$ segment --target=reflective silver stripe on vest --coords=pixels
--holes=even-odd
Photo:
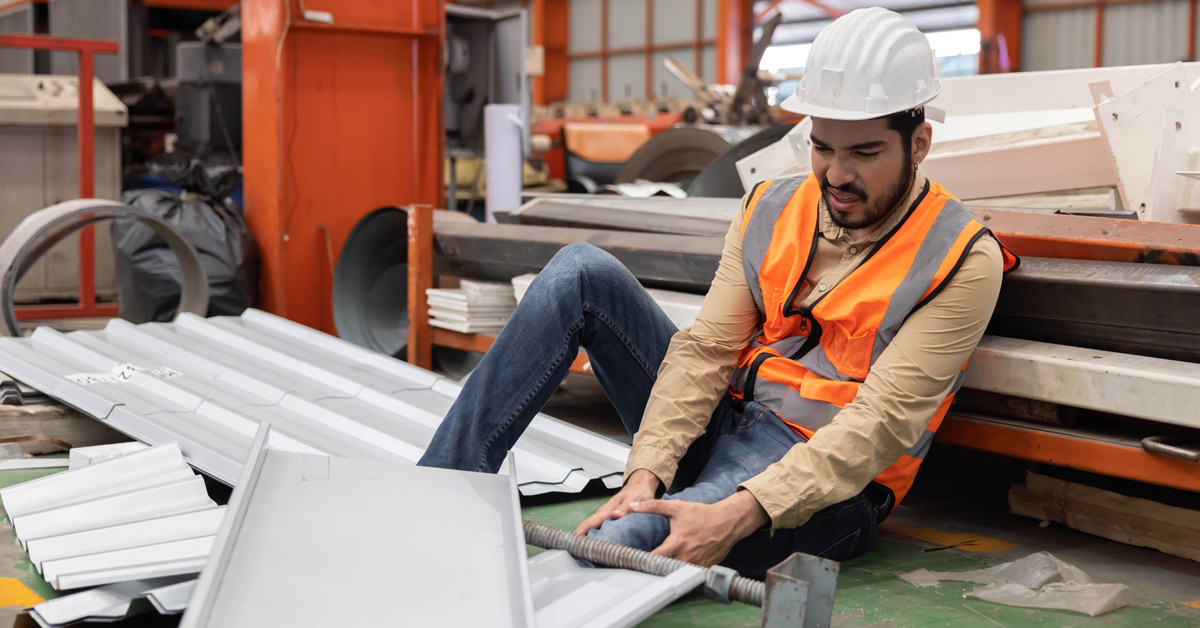
[[[933,281],[938,270],[965,227],[976,218],[959,202],[949,198],[930,228],[906,276],[893,294],[877,332],[872,352],[871,365],[875,362],[884,350],[891,342]]]
[[[915,444],[906,451],[906,454],[916,459],[923,460],[930,448],[934,439],[935,432],[927,429],[921,436]]]
[[[810,351],[798,361],[810,371],[825,379],[835,381],[863,381],[844,374],[837,370],[821,346],[818,344],[818,348]]]
[[[799,392],[786,385],[771,381],[760,377],[756,380],[754,390],[754,400],[783,418],[814,431],[831,423],[842,408],[827,402],[802,397]]]
[[[748,283],[759,312],[766,312],[758,275],[769,249],[775,224],[790,199],[798,188],[804,181],[804,177],[792,177],[774,180],[757,202],[742,236],[742,260]]]

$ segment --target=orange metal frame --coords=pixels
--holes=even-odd
[[[333,268],[345,238],[360,218],[379,207],[441,202],[443,161],[443,52],[445,14],[442,0],[243,0],[242,8],[244,156],[246,217],[261,247],[263,308],[326,332],[334,332],[331,304]],[[333,17],[333,24],[306,22],[303,10],[329,12]]]
[[[78,198],[94,198],[95,147],[93,88],[94,56],[101,53],[114,54],[119,50],[117,42],[53,37],[42,35],[0,35],[0,47],[29,48],[39,50],[74,51],[78,58],[79,96],[77,134],[78,158]],[[79,296],[76,304],[17,306],[15,310],[18,320],[39,320],[82,317],[115,317],[119,310],[114,304],[97,304],[95,294],[95,256],[94,231],[92,227],[86,227],[79,232]]]

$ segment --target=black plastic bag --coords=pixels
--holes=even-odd
[[[208,316],[241,314],[246,308],[256,306],[258,298],[259,258],[256,243],[241,215],[222,202],[201,194],[185,191],[180,194],[156,189],[126,191],[121,201],[149,211],[168,222],[196,249],[208,278],[209,290]],[[176,314],[181,290],[181,273],[177,259],[166,243],[147,226],[129,218],[114,220],[111,224],[120,318],[136,323],[172,320]]]

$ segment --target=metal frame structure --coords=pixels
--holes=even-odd
[[[94,196],[95,142],[93,93],[94,59],[95,54],[116,54],[119,50],[117,42],[52,37],[41,35],[22,35],[0,34],[0,47],[30,48],[37,50],[54,50],[75,52],[78,58],[79,96],[77,135],[78,159],[79,199],[89,199]],[[116,305],[97,303],[95,292],[95,245],[93,228],[87,226],[79,233],[79,303],[68,305],[51,305],[21,306],[17,308],[17,317],[22,320],[37,320],[79,317],[112,317],[117,315]]]

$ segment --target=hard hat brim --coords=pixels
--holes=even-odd
[[[835,120],[856,121],[885,117],[918,107],[925,106],[928,119],[940,122],[944,122],[944,112],[926,104],[934,99],[937,93],[920,103],[892,111],[880,113],[819,107],[805,102],[799,98],[798,94],[794,93],[779,104],[780,108],[787,111],[812,117]],[[931,111],[935,114],[929,115]]]

